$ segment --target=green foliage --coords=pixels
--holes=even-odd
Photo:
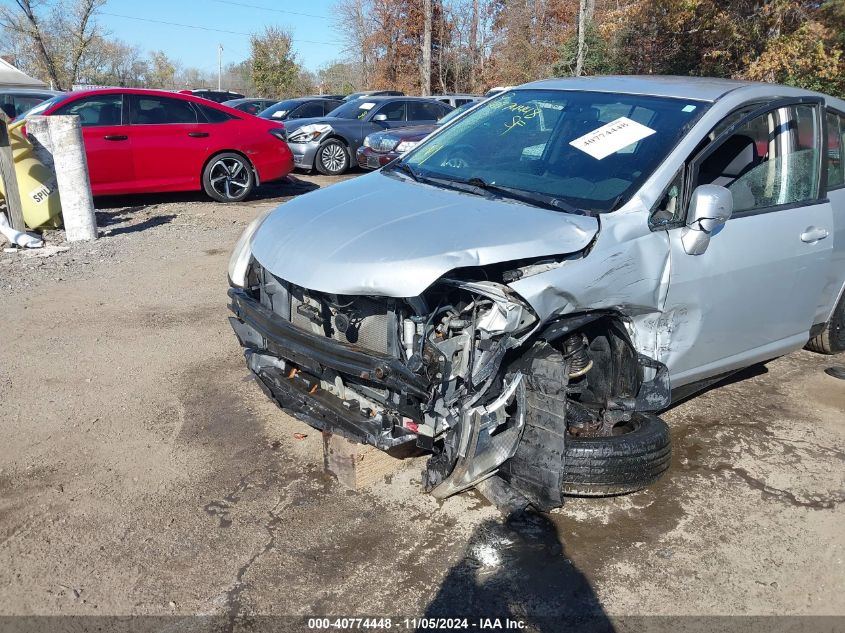
[[[842,75],[842,48],[825,43],[832,39],[824,27],[816,22],[810,22],[803,25],[793,33],[773,39],[762,54],[754,61],[745,74],[746,78],[785,84],[842,96],[845,85]]]
[[[251,52],[252,82],[257,92],[260,96],[280,99],[295,94],[297,86],[300,82],[300,70],[292,49],[292,37],[289,32],[278,27],[265,27],[264,33],[251,35]]]
[[[582,71],[582,75],[594,75],[611,74],[615,72],[617,65],[612,56],[612,52],[608,45],[599,33],[594,23],[589,22],[585,30],[585,48],[584,65]],[[552,69],[555,76],[574,76],[576,71],[578,44],[578,38],[577,33],[568,38],[561,47],[559,60],[555,64]]]

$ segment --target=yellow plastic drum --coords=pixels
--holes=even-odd
[[[61,226],[61,207],[56,182],[51,170],[43,165],[35,155],[32,145],[22,132],[22,126],[13,124],[9,126],[9,135],[23,210],[24,221],[30,229]],[[0,178],[0,193],[5,199],[5,189]]]

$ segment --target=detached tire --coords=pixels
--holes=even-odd
[[[202,178],[203,189],[207,195],[217,201],[224,202],[240,202],[247,198],[251,193],[255,185],[255,177],[251,163],[242,155],[231,152],[225,152],[213,156],[208,162],[203,171]]]
[[[831,320],[825,327],[822,333],[813,338],[806,344],[805,348],[811,351],[828,355],[836,354],[845,351],[845,294],[840,299],[833,313]]]
[[[566,439],[562,478],[562,494],[569,496],[586,496],[591,497],[620,495],[640,490],[655,482],[669,467],[671,458],[671,447],[668,425],[654,414],[635,413],[622,434],[609,437],[597,437],[581,438],[567,435]]]
[[[335,139],[329,139],[318,148],[315,160],[315,166],[320,173],[326,175],[340,175],[346,172],[349,168],[351,163],[351,159],[349,151],[346,145],[340,141]]]

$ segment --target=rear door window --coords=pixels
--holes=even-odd
[[[324,115],[324,108],[320,102],[312,102],[308,103],[304,103],[293,111],[289,116],[290,119],[303,118],[319,117]]]
[[[180,124],[192,124],[198,122],[197,113],[190,102],[166,97],[142,95],[134,95],[131,111],[130,124],[135,125]]]
[[[237,119],[237,117],[227,112],[211,107],[199,104],[191,104],[198,109],[205,121],[200,120],[200,122],[215,123],[222,123],[230,120]]]
[[[408,121],[435,122],[444,115],[447,109],[440,105],[432,102],[415,101],[408,103]]]
[[[122,125],[122,110],[123,100],[121,94],[98,94],[75,100],[57,109],[53,114],[60,115],[79,115],[81,127],[110,126],[117,126]]]
[[[328,114],[344,103],[340,101],[327,101],[323,103],[324,110],[323,114]]]
[[[829,110],[826,115],[827,131],[827,154],[826,158],[827,180],[828,189],[834,189],[842,187],[845,183],[845,166],[843,166],[842,146],[843,142],[843,132],[845,132],[845,122],[843,122],[843,117]]]

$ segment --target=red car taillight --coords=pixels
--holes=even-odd
[[[287,140],[287,134],[285,128],[271,128],[269,131],[272,135],[284,142],[288,141]]]

